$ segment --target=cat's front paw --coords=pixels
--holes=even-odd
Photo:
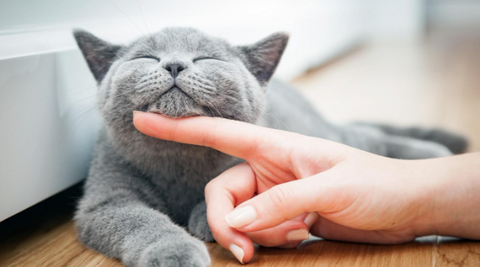
[[[210,259],[208,251],[205,246],[204,243],[190,236],[182,237],[183,238],[178,237],[174,240],[164,240],[151,244],[142,254],[138,266],[143,267],[205,267],[210,265]]]
[[[205,202],[201,202],[193,209],[190,215],[188,226],[188,230],[191,234],[200,239],[207,242],[213,242],[215,241],[212,234],[208,224],[206,213],[206,206]]]

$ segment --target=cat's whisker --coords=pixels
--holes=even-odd
[[[257,10],[258,11],[252,12],[249,8],[248,11],[240,11],[239,15],[240,14],[249,14],[249,15],[244,17],[233,23],[229,26],[225,28],[220,32],[215,36],[218,37],[235,27],[242,24],[242,23],[255,17],[259,17],[261,11]]]
[[[269,113],[265,110],[264,109],[262,116],[269,116],[269,117],[274,119],[281,124],[289,131],[291,131],[291,130],[285,122],[273,115]]]
[[[93,89],[97,89],[97,86],[91,86],[93,87],[86,88],[82,90],[78,91],[71,96],[76,96],[91,90]],[[97,90],[95,90],[94,92],[96,95],[97,91]]]
[[[90,111],[98,109],[99,108],[95,105],[90,107],[89,107],[85,109],[70,122],[70,126],[69,124],[68,127],[75,125],[83,116],[84,115]]]
[[[210,102],[209,104],[212,105],[213,108],[217,111],[218,115],[222,118],[223,118],[225,117],[221,114],[220,110],[216,107],[216,105]]]
[[[86,119],[95,112],[99,108],[95,105],[90,107],[89,107],[84,110],[71,121],[67,124],[66,129],[60,136],[58,142],[57,147],[59,147],[66,137],[68,133],[70,133],[76,130],[80,124],[80,123]]]
[[[222,96],[231,100],[235,102],[236,102],[239,100],[233,96],[225,94],[223,95]]]
[[[178,109],[177,108],[173,109],[175,110],[175,118],[179,117],[178,116]]]
[[[204,77],[199,75],[196,73],[195,72],[193,76],[192,74],[192,78],[193,80],[198,82],[204,85],[205,86],[207,86],[215,88],[214,84],[208,79]],[[193,78],[194,77],[196,78]]]
[[[215,91],[206,90],[202,88],[195,88],[192,90],[195,90],[199,92],[207,95],[211,97],[216,95],[218,93]]]
[[[207,107],[209,109],[213,117],[214,115],[215,117],[215,114],[209,106],[204,106]]]
[[[151,36],[148,25],[146,22],[145,17],[143,13],[143,11],[139,2],[139,0],[136,0],[138,7],[140,11],[141,16],[145,27],[149,36]]]
[[[94,94],[87,97],[83,98],[79,100],[69,104],[67,107],[68,108],[69,108],[76,105],[88,100],[97,96],[97,95],[96,91]]]
[[[208,87],[202,85],[198,86],[205,91],[209,93],[213,93],[212,94],[217,92],[217,91],[216,87],[211,86],[210,88],[210,86]]]
[[[144,37],[148,37],[145,34],[135,22],[121,9],[111,1],[110,0],[106,0],[112,5],[126,17],[130,20],[130,21],[140,32]]]
[[[85,91],[91,90],[92,89],[97,88],[97,87],[96,83],[95,85],[89,84],[91,85],[86,85],[70,87],[64,88],[63,90],[67,91],[74,90],[76,91],[74,92],[73,96],[77,95]],[[76,89],[80,89],[81,87],[81,90],[75,90]]]
[[[260,116],[265,119],[271,118],[275,120],[281,124],[289,131],[291,131],[287,124],[283,121],[277,117],[272,114],[268,112],[266,108],[261,109],[261,108],[255,106],[251,106],[254,110],[259,111]]]

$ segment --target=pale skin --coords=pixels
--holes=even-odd
[[[288,248],[297,246],[309,233],[329,240],[385,244],[397,244],[411,241],[420,236],[431,235],[443,235],[480,240],[480,152],[444,158],[421,160],[401,160],[382,157],[326,140],[219,118],[201,117],[174,119],[151,113],[135,112],[134,126],[144,134],[166,140],[209,147],[239,158],[243,158],[246,162],[231,168],[212,180],[205,189],[208,222],[216,241],[223,247],[232,251],[239,261],[245,263],[252,259],[254,252],[253,242],[264,246]]]

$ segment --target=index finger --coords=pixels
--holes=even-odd
[[[257,150],[259,144],[267,142],[272,142],[270,137],[284,131],[269,129],[243,122],[214,117],[194,117],[174,119],[157,114],[137,111],[135,111],[133,121],[135,127],[141,132],[147,135],[161,139],[177,142],[202,146],[210,147],[230,155],[244,159]]]

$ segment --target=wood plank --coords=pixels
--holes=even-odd
[[[424,241],[395,246],[359,244],[327,241],[317,239],[303,242],[299,248],[286,250],[282,249],[268,248],[258,248],[253,260],[247,266],[310,266],[425,266],[425,264],[431,262],[434,254],[432,252],[435,245],[435,241],[424,242]],[[212,266],[240,266],[230,252],[222,248],[217,244],[208,244],[213,262]]]
[[[423,266],[427,262],[432,262],[432,253],[435,242],[430,241],[426,242],[422,241],[396,246],[389,246],[358,244],[327,241],[321,240],[310,240],[303,243],[299,248],[290,250],[266,248],[258,248],[254,258],[248,266],[385,266]],[[1,251],[0,266],[72,266],[90,266],[113,267],[123,266],[120,262],[88,249],[76,240],[75,230],[72,221],[68,220],[52,229],[39,227],[34,234],[21,237],[14,236],[18,245],[8,249],[11,243],[8,239],[0,243]],[[224,249],[215,243],[207,243],[212,259],[212,266],[236,266],[240,265],[230,252]]]
[[[471,241],[467,240],[461,240],[454,238],[441,237],[439,245],[438,243],[436,262],[434,266],[441,267],[457,267],[476,266],[480,266],[480,242]]]

